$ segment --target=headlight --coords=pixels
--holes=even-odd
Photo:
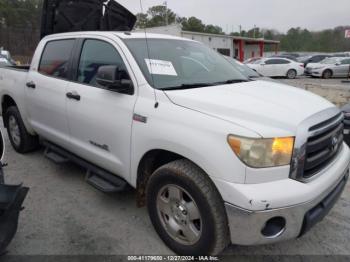
[[[315,70],[323,69],[325,67],[314,67],[316,68],[312,68]]]
[[[270,139],[248,138],[230,135],[228,137],[228,142],[230,146],[237,156],[242,161],[247,165],[251,167],[257,168],[272,167],[281,166],[290,164],[293,151],[294,143],[294,137],[272,138]]]

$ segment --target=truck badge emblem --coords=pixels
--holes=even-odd
[[[332,138],[332,148],[331,146],[332,151],[335,151],[337,149],[338,145],[338,139],[336,136]]]

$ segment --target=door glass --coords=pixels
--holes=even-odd
[[[113,65],[118,66],[118,68],[126,71],[125,65],[121,57],[115,48],[110,44],[106,42],[99,40],[85,40],[80,59],[78,73],[78,82],[88,84],[94,86],[99,87],[96,81],[96,77],[99,67],[109,65]],[[129,79],[129,76],[123,76],[124,79]]]
[[[43,74],[56,77],[67,79],[68,77],[68,64],[70,59],[74,44],[75,40],[69,39],[70,40],[65,40],[51,41],[46,44],[40,63],[38,71]]]
[[[268,60],[264,63],[267,65],[271,65],[278,64],[278,60],[276,59],[272,59]]]

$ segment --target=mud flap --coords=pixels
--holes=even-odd
[[[14,186],[10,185],[0,184],[0,255],[4,254],[8,245],[9,245],[15,234],[17,230],[19,214],[22,209],[22,205],[27,194],[29,190],[29,188],[18,185]]]

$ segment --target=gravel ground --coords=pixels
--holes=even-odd
[[[323,79],[307,77],[300,77],[294,80],[282,79],[278,79],[280,82],[297,87],[302,88],[319,95],[325,98],[340,107],[350,102],[350,83],[345,83],[341,82],[346,79]]]
[[[170,250],[163,244],[152,227],[145,208],[138,209],[135,205],[135,191],[111,195],[104,194],[96,190],[84,182],[84,170],[72,164],[57,165],[44,157],[42,150],[25,155],[18,154],[12,149],[6,134],[6,154],[5,161],[10,165],[5,168],[6,181],[12,183],[23,183],[31,188],[25,203],[25,209],[21,214],[18,233],[9,248],[9,255],[109,255],[121,254],[125,255],[142,254],[173,254]],[[350,255],[350,244],[349,240],[350,232],[350,183],[340,200],[324,221],[316,226],[306,235],[300,239],[272,245],[252,247],[229,246],[224,254],[247,255],[304,255],[309,254],[316,255]]]
[[[298,79],[277,79],[280,81],[284,83],[298,87],[317,86],[323,86],[327,88],[335,88],[347,90],[350,90],[350,83],[343,83],[342,81],[347,79],[336,78],[330,79],[314,78],[303,76],[301,77],[296,78]]]

